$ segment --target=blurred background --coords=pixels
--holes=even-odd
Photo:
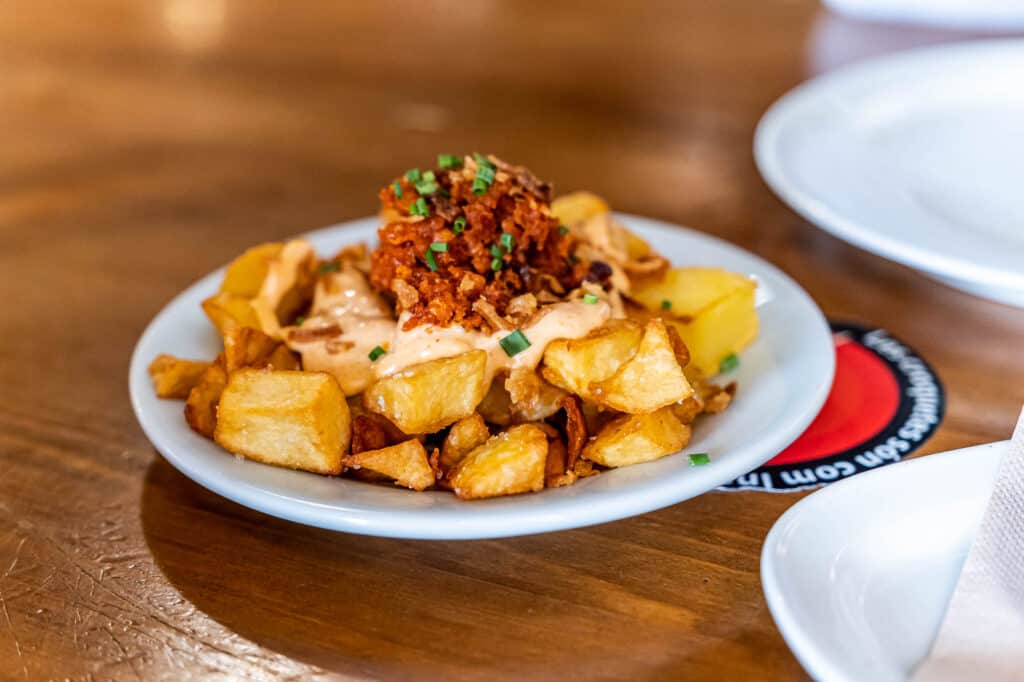
[[[403,168],[428,163],[438,151],[489,151],[527,165],[562,191],[584,186],[608,196],[619,209],[684,221],[710,231],[741,233],[757,250],[759,213],[775,202],[760,186],[749,150],[755,122],[772,101],[803,78],[865,56],[964,37],[963,33],[937,28],[881,26],[829,13],[813,0],[735,0],[657,3],[448,1],[340,3],[201,0],[37,2],[13,0],[0,19],[0,44],[4,65],[0,112],[5,133],[5,201],[0,204],[0,221],[45,229],[67,224],[70,237],[96,230],[123,229],[126,246],[141,231],[163,235],[158,244],[163,255],[199,259],[187,269],[195,274],[222,262],[247,242],[306,230],[376,211],[376,191]],[[207,242],[213,225],[235,228]]]

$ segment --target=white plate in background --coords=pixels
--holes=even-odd
[[[990,40],[923,48],[865,61],[813,79],[780,98],[761,119],[755,138],[755,156],[760,172],[775,192],[806,219],[854,245],[917,269],[967,292],[1024,307],[1024,193],[1021,189],[1024,158],[1024,40]]]
[[[715,265],[758,278],[761,335],[742,355],[741,366],[729,378],[740,383],[736,400],[725,413],[701,420],[685,452],[709,452],[712,460],[708,466],[691,467],[686,456],[669,456],[654,462],[614,470],[581,481],[572,486],[530,494],[466,502],[445,491],[425,493],[277,468],[237,458],[190,430],[182,415],[182,402],[155,398],[146,366],[161,352],[197,359],[214,357],[220,350],[220,340],[202,312],[200,302],[217,291],[224,270],[211,273],[170,302],[142,334],[132,358],[129,381],[133,407],[147,436],[172,465],[201,485],[236,502],[271,515],[314,526],[355,533],[409,538],[460,539],[509,536],[584,526],[644,513],[709,491],[764,463],[792,442],[816,416],[830,389],[834,371],[834,349],[828,324],[810,297],[782,272],[756,256],[706,234],[642,218],[620,215],[621,221],[657,246],[658,250],[676,264]],[[319,230],[306,236],[321,254],[333,254],[344,245],[360,241],[376,244],[376,217]]]
[[[984,514],[997,474],[998,465],[1009,440],[910,460],[854,476],[815,492],[787,510],[772,528],[762,549],[761,578],[769,609],[786,642],[811,676],[822,682],[901,682],[909,679],[916,665],[926,657],[936,636],[972,540]]]

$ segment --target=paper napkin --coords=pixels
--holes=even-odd
[[[1009,448],[1000,465],[993,493],[977,535],[970,550],[930,656],[920,665],[914,676],[915,682],[997,681],[1024,680],[1024,413],[1022,413]]]

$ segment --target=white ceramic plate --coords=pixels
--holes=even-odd
[[[760,172],[775,192],[805,218],[852,244],[923,271],[964,291],[1024,307],[1024,195],[1019,186],[1024,173],[1024,40],[994,40],[925,48],[870,60],[824,75],[796,88],[773,105],[760,122],[755,139],[755,155]]]
[[[852,477],[814,493],[790,508],[771,529],[762,551],[761,576],[769,608],[785,640],[807,671],[820,682],[891,682],[908,680],[914,668],[928,653],[939,628],[962,565],[993,488],[999,460],[1009,445],[1006,441],[906,461]]]
[[[175,467],[198,483],[234,501],[266,513],[310,525],[356,533],[413,538],[475,538],[509,536],[583,526],[628,517],[678,502],[712,489],[764,463],[796,438],[815,416],[826,398],[834,372],[834,351],[828,327],[816,305],[799,286],[770,264],[740,249],[704,234],[636,217],[620,216],[624,223],[649,240],[674,263],[716,265],[759,278],[761,331],[758,339],[742,356],[742,363],[734,376],[740,387],[736,401],[726,413],[701,421],[687,452],[710,452],[710,465],[691,468],[686,457],[675,456],[590,477],[572,486],[525,495],[464,503],[445,491],[422,493],[270,467],[230,456],[211,442],[192,432],[183,419],[181,402],[156,399],[145,368],[158,353],[207,359],[219,353],[219,340],[200,309],[200,301],[216,292],[224,271],[212,273],[174,299],[149,325],[135,348],[130,370],[130,392],[138,420],[154,445]],[[377,219],[366,219],[306,234],[321,254],[333,254],[343,245],[363,240],[375,244]]]

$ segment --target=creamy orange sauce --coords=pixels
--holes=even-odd
[[[611,306],[605,301],[589,304],[578,301],[561,302],[542,307],[532,321],[520,329],[532,345],[511,358],[498,343],[512,331],[503,330],[488,334],[469,331],[458,325],[443,327],[420,325],[407,331],[401,329],[409,314],[395,320],[387,303],[371,289],[362,273],[346,264],[339,271],[325,275],[318,281],[310,314],[301,326],[285,335],[287,346],[301,354],[304,370],[329,372],[337,378],[342,389],[349,396],[362,392],[378,379],[393,375],[413,365],[436,359],[455,356],[478,348],[487,352],[486,379],[489,383],[497,373],[522,368],[533,370],[538,365],[548,344],[557,339],[581,338],[613,316]],[[369,360],[369,353],[378,345],[387,351],[375,361]]]
[[[395,331],[396,323],[386,302],[370,288],[363,274],[346,263],[339,271],[323,275],[317,283],[310,314],[300,327],[298,335],[293,332],[286,335],[286,343],[291,349],[301,353],[304,370],[325,371],[335,376],[346,395],[350,396],[362,392],[376,380],[369,354],[377,345],[387,348]],[[303,334],[313,336],[317,331],[329,331],[332,327],[339,331],[335,334],[303,340]]]
[[[552,304],[541,308],[536,318],[520,329],[532,345],[510,358],[498,342],[510,334],[512,330],[501,330],[491,334],[468,331],[457,325],[441,328],[421,325],[407,331],[401,329],[404,319],[400,318],[388,353],[377,360],[374,369],[378,377],[390,376],[412,365],[439,358],[450,357],[476,349],[484,350],[488,355],[486,381],[490,382],[497,373],[519,368],[534,369],[539,363],[548,344],[557,339],[570,339],[581,338],[611,318],[611,307],[603,301],[593,304],[572,301]]]

